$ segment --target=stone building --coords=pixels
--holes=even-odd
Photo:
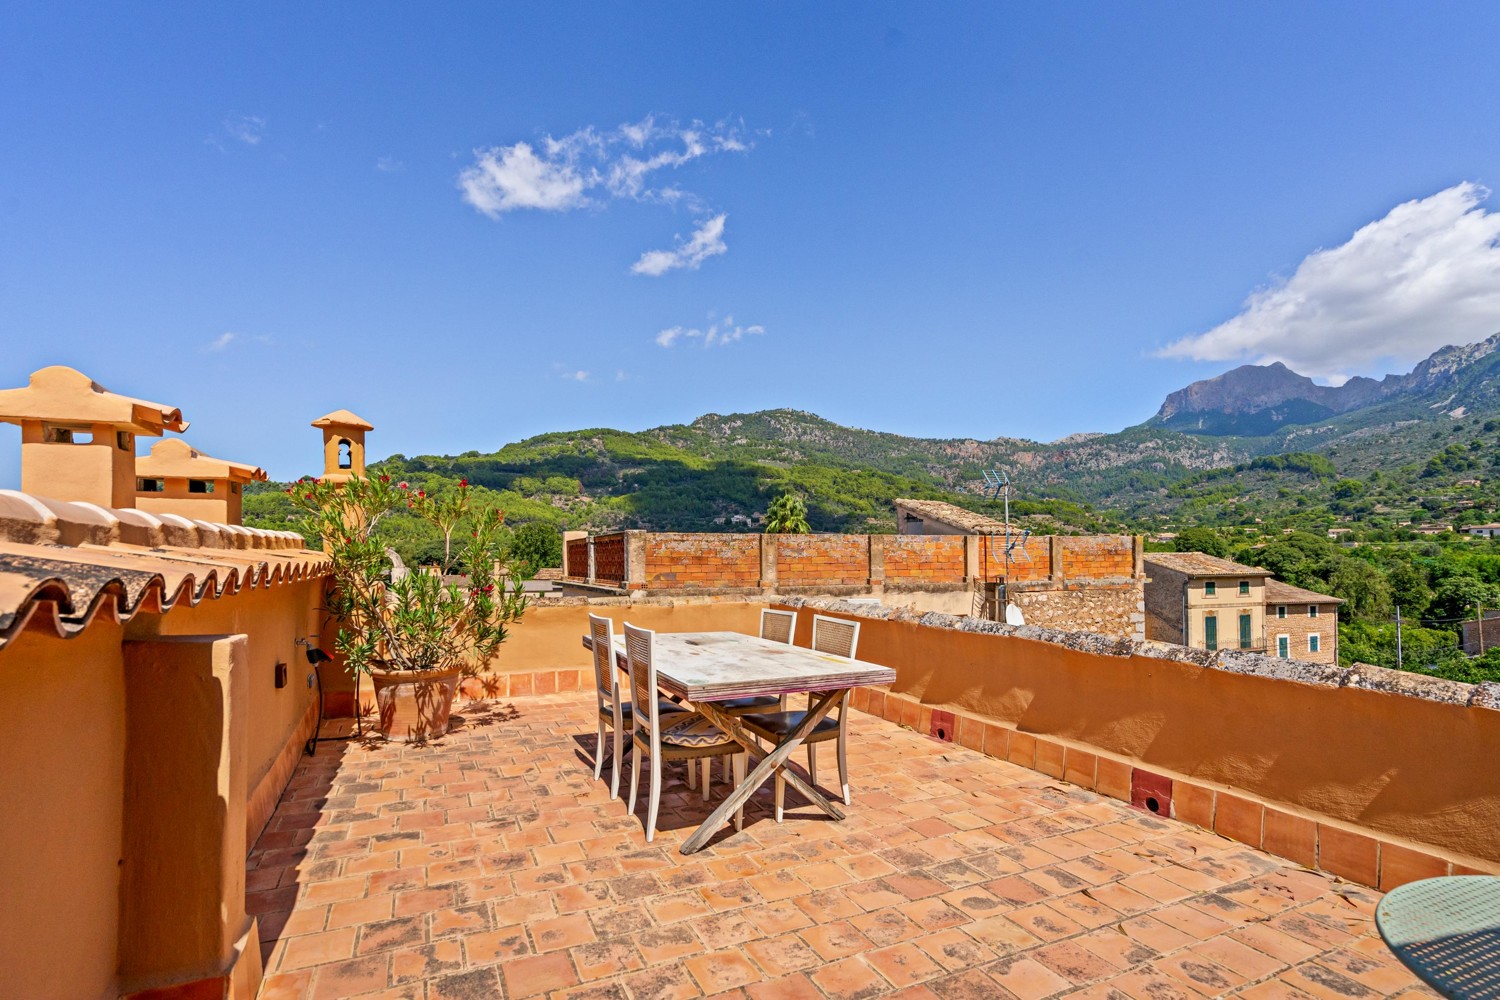
[[[1280,658],[1330,664],[1338,663],[1338,607],[1346,602],[1339,598],[1296,587],[1274,579],[1267,579],[1265,586],[1265,648],[1268,653]]]
[[[1209,650],[1228,648],[1262,651],[1265,647],[1265,592],[1269,571],[1197,552],[1145,553],[1148,579],[1145,586],[1146,638]]]

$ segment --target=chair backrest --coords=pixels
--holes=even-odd
[[[631,690],[633,729],[646,729],[655,753],[659,721],[656,673],[652,656],[654,645],[654,631],[636,627],[627,622],[623,624]]]
[[[814,614],[812,648],[817,651],[853,658],[856,653],[860,623],[832,617]]]
[[[781,611],[767,608],[762,610],[760,620],[760,637],[766,639],[787,644],[792,644],[797,616],[796,611]]]
[[[596,687],[601,709],[613,704],[618,694],[618,675],[615,665],[615,652],[613,646],[613,627],[610,619],[589,613],[588,619],[596,681]]]

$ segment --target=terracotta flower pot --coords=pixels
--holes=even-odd
[[[451,705],[462,672],[459,668],[443,671],[403,671],[382,669],[372,665],[370,670],[379,714],[379,730],[386,740],[398,742],[417,742],[442,736],[448,731]]]

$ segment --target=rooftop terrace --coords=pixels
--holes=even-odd
[[[680,767],[667,770],[660,833],[648,847],[639,820],[592,775],[594,697],[580,691],[468,703],[453,733],[425,748],[366,742],[326,744],[302,763],[247,863],[247,907],[258,916],[266,963],[262,1000],[292,997],[688,997],[717,994],[763,998],[876,996],[1174,998],[1224,995],[1269,998],[1431,995],[1395,961],[1373,930],[1376,892],[1021,767],[856,711],[850,716],[854,803],[844,823],[827,822],[809,807],[772,821],[769,785],[751,802],[741,834],[727,826],[704,851],[685,857],[676,850],[722,794],[705,804],[684,786]]]

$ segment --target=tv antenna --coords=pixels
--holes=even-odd
[[[987,499],[1004,501],[1004,547],[1005,578],[1001,589],[1007,589],[1012,565],[1019,547],[1019,557],[1030,563],[1030,558],[1025,546],[1032,532],[1028,527],[1019,536],[1013,532],[1010,514],[1010,501],[1013,485],[1008,473],[1004,469],[996,468],[982,472],[985,485],[984,495]],[[1024,620],[1018,607],[1010,603],[1007,598],[1001,619],[1010,624],[1022,624]]]

